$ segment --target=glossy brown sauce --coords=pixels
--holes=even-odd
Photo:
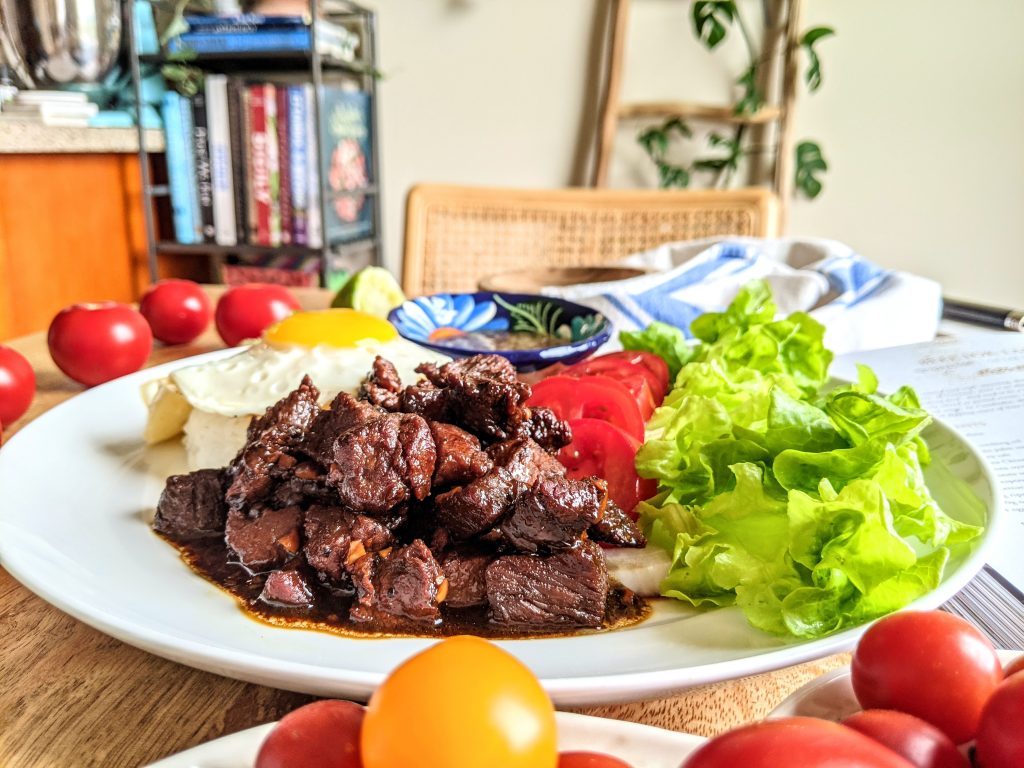
[[[651,608],[643,598],[615,583],[609,589],[605,621],[601,629],[579,629],[523,631],[493,625],[488,620],[485,608],[454,609],[441,605],[442,621],[436,626],[425,622],[397,619],[393,628],[383,632],[377,625],[354,622],[347,619],[354,596],[320,585],[315,573],[306,566],[301,567],[315,592],[312,608],[272,604],[260,599],[267,573],[254,573],[231,558],[223,539],[216,537],[181,542],[156,533],[176,548],[190,568],[234,597],[243,611],[251,618],[273,625],[322,631],[356,638],[404,637],[440,637],[469,634],[494,639],[507,639],[570,636],[621,628],[639,623],[650,615]]]

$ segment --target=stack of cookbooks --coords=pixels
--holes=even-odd
[[[311,24],[304,16],[267,16],[255,14],[232,16],[212,16],[190,15],[184,17],[189,29],[168,42],[168,51],[172,53],[191,52],[210,55],[267,52],[307,52],[311,50]],[[359,40],[359,36],[340,24],[318,19],[316,24],[317,48],[320,54],[346,62],[354,62]]]
[[[51,126],[85,127],[98,111],[97,105],[88,101],[86,94],[72,91],[44,91],[24,90],[16,93],[11,100],[3,103],[2,112],[5,119],[14,119],[33,122]]]

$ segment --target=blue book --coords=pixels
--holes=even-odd
[[[292,242],[299,245],[308,245],[308,220],[309,190],[307,126],[309,117],[303,85],[288,86],[287,93],[289,132],[288,160],[290,168],[292,219]]]
[[[267,28],[291,28],[308,26],[303,16],[295,15],[278,15],[242,14],[229,16],[201,15],[185,15],[184,19],[190,30],[247,31],[254,31]]]
[[[323,166],[321,170],[326,180],[327,198],[324,202],[324,235],[326,243],[335,244],[367,238],[374,234],[373,203],[369,193],[361,191],[373,183],[375,171],[371,163],[370,98],[367,92],[325,86],[323,90],[321,121],[321,155]]]
[[[172,53],[187,51],[202,54],[263,52],[276,50],[291,51],[310,51],[310,31],[306,27],[276,31],[257,31],[245,33],[186,33],[169,41],[167,48]]]
[[[193,177],[189,169],[192,154],[190,140],[191,130],[186,128],[184,120],[184,107],[188,106],[188,101],[174,91],[168,91],[163,95],[162,110],[165,127],[165,139],[167,164],[175,237],[178,242],[184,244],[192,244],[198,242],[196,221],[193,215],[192,198]]]

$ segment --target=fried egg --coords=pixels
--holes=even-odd
[[[348,308],[295,313],[267,329],[259,342],[234,355],[178,369],[167,378],[146,384],[142,392],[150,411],[144,438],[149,442],[158,442],[185,432],[190,469],[227,464],[244,442],[244,431],[250,420],[297,387],[307,373],[321,392],[321,405],[327,405],[341,390],[355,395],[378,354],[392,362],[405,383],[414,383],[419,377],[414,368],[424,362],[446,363],[449,358],[401,338],[388,321]]]

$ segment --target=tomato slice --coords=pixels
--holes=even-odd
[[[610,369],[600,376],[614,379],[624,385],[628,390],[636,403],[645,422],[652,416],[654,411],[663,398],[656,399],[647,378],[637,373],[623,369]],[[563,374],[577,378],[582,378],[597,375],[567,371]]]
[[[556,415],[565,420],[592,418],[610,422],[637,440],[642,440],[644,436],[644,421],[640,408],[627,387],[620,382],[605,376],[595,375],[579,378],[563,375],[559,375],[545,379],[534,386],[532,395],[527,402],[528,407],[541,406],[550,408]]]
[[[669,375],[667,363],[656,354],[643,351],[631,351],[627,350],[603,355],[585,360],[568,367],[562,372],[569,375],[580,375],[599,374],[622,380],[639,376],[646,380],[654,397],[655,404],[659,406],[669,390]]]
[[[610,498],[630,515],[635,517],[634,509],[638,502],[654,495],[656,491],[656,482],[639,478],[635,470],[635,458],[640,442],[614,424],[594,418],[578,418],[569,421],[574,440],[559,451],[558,458],[566,468],[568,477],[575,479],[597,475],[607,481]]]

